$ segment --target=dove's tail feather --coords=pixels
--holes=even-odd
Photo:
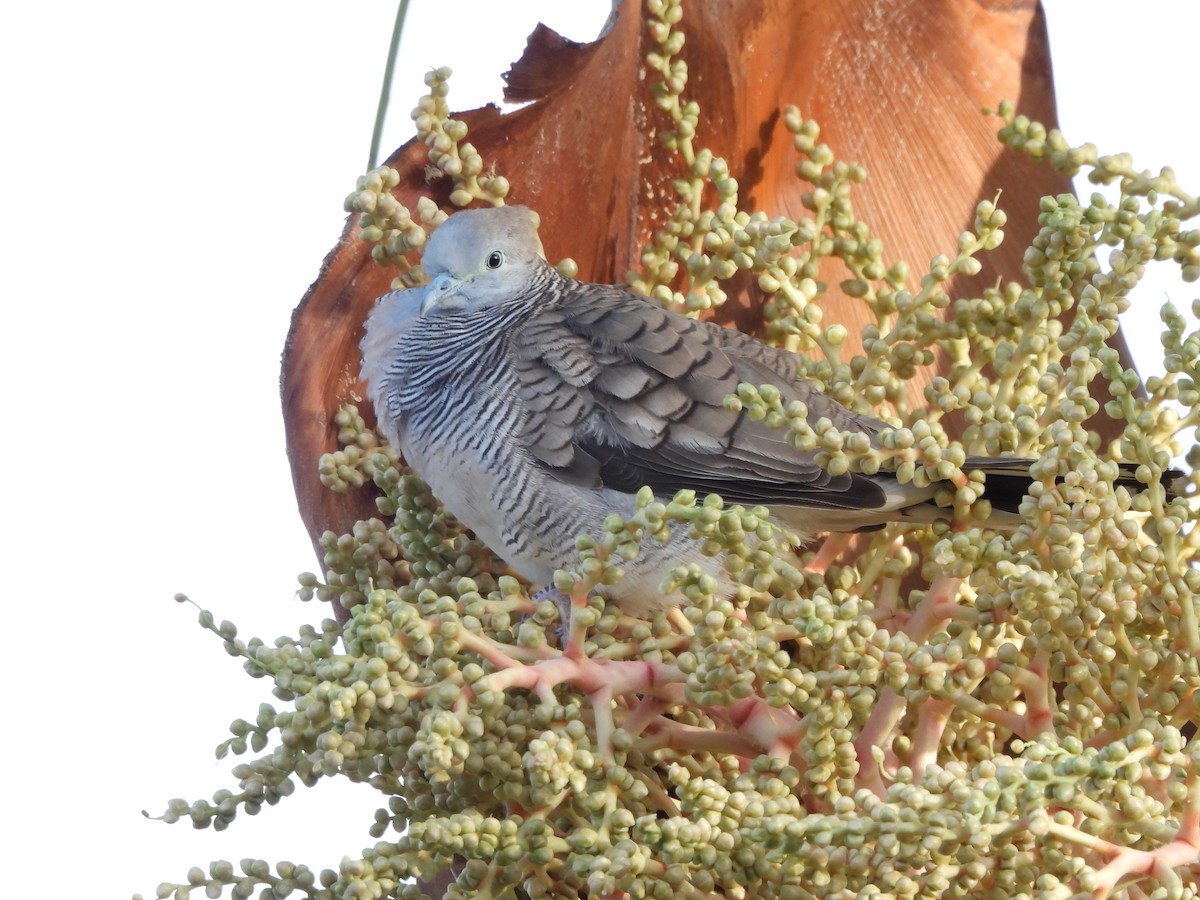
[[[962,467],[965,472],[982,471],[985,476],[983,498],[991,503],[994,513],[1004,513],[1006,521],[1017,514],[1021,503],[1027,494],[1032,483],[1029,470],[1036,460],[1029,458],[1008,458],[968,457]]]
[[[969,457],[963,466],[964,471],[982,471],[985,475],[984,499],[988,500],[995,511],[1016,514],[1031,485],[1029,469],[1035,460],[1024,458],[1005,458]],[[1120,467],[1120,473],[1114,483],[1134,493],[1144,491],[1148,486],[1137,478],[1137,465],[1124,463]],[[1180,470],[1172,468],[1163,473],[1162,480],[1169,500],[1178,495],[1178,481],[1184,476]]]
[[[877,482],[884,490],[886,501],[875,509],[841,511],[835,516],[813,509],[791,510],[779,508],[778,513],[785,522],[810,534],[819,531],[860,532],[875,530],[891,523],[929,524],[952,517],[952,510],[934,503],[935,485],[918,491],[913,486],[877,478]],[[1004,458],[968,457],[962,468],[966,471],[982,471],[985,476],[983,497],[993,506],[987,525],[1000,530],[1013,530],[1022,522],[1018,511],[1033,482],[1028,471],[1035,460],[1028,458]],[[1146,485],[1136,477],[1137,465],[1121,464],[1120,473],[1115,483],[1134,493],[1145,491]],[[1168,501],[1178,495],[1182,488],[1183,472],[1169,468],[1162,477]]]
[[[878,530],[890,523],[930,524],[952,518],[952,510],[938,505],[934,500],[938,485],[916,488],[910,483],[902,484],[880,472],[873,481],[883,491],[884,499],[879,506],[836,510],[782,504],[771,507],[776,515],[789,526],[806,535],[824,531],[850,533]],[[964,471],[982,471],[985,476],[983,498],[989,501],[993,509],[986,524],[1000,530],[1014,530],[1021,522],[1019,510],[1033,483],[1029,471],[1035,459],[1014,457],[1008,458],[968,457],[963,466]],[[1146,485],[1136,477],[1137,465],[1122,464],[1116,484],[1136,493],[1146,489]],[[1183,472],[1170,468],[1162,476],[1169,500],[1178,495]]]

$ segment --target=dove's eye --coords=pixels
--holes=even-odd
[[[493,250],[487,255],[485,262],[486,267],[493,270],[497,269],[504,263],[504,254],[498,250]]]

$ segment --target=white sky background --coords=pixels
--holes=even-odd
[[[325,606],[296,601],[294,574],[319,568],[295,510],[279,412],[278,363],[291,312],[343,228],[342,200],[364,168],[395,2],[282,2],[182,4],[113,0],[107,3],[11,3],[0,14],[0,200],[7,314],[0,335],[0,363],[8,409],[2,427],[9,656],[2,748],[6,806],[6,896],[152,896],[159,880],[182,880],[189,866],[249,856],[327,866],[373,842],[365,832],[381,799],[368,788],[333,780],[218,833],[146,821],[139,810],[160,811],[171,796],[196,799],[236,783],[211,753],[235,717],[252,718],[269,692],[195,624],[195,610],[170,601],[176,590],[265,640],[326,616]],[[1093,141],[1105,152],[1131,151],[1140,167],[1174,166],[1183,185],[1200,191],[1196,88],[1200,6],[1186,0],[1147,0],[1139,4],[1053,0],[1048,5],[1062,127],[1072,142]],[[580,3],[569,21],[556,2],[507,2],[412,0],[383,155],[407,139],[426,67],[453,65],[451,106],[462,110],[500,96],[500,80],[539,15],[574,39],[593,38],[607,10],[607,0]],[[1157,338],[1157,309],[1168,295],[1186,309],[1198,288],[1164,281],[1143,287],[1129,327],[1136,349]],[[1138,54],[1119,74],[1104,53]],[[1154,368],[1153,346],[1141,361],[1144,374]]]

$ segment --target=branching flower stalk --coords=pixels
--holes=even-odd
[[[811,215],[798,221],[743,211],[726,163],[697,143],[701,110],[687,98],[680,2],[647,3],[655,100],[671,128],[662,147],[680,167],[673,217],[644,251],[632,287],[689,312],[719,304],[737,271],[754,272],[771,341],[807,353],[807,373],[842,403],[891,424],[876,446],[817,421],[767,387],[744,384],[727,403],[777,427],[831,471],[893,469],[902,480],[945,482],[954,524],[882,528],[851,559],[826,547],[795,551],[764,510],[725,506],[719,497],[639,495],[635,514],[578,541],[579,565],[555,580],[570,602],[567,622],[465,530],[350,406],[337,412],[341,450],[320,460],[320,478],[332,490],[374,490],[379,516],[323,537],[324,575],[301,575],[300,596],[344,604],[351,619],[264,644],[200,614],[252,676],[270,678],[282,706],[234,722],[217,755],[256,753],[210,801],[171,800],[163,818],[220,828],[327,776],[368,784],[387,798],[368,831],[378,842],[333,870],[222,860],[158,888],[160,898],[231,889],[233,896],[421,897],[413,880],[457,872],[449,897],[1196,897],[1200,860],[1200,639],[1196,449],[1187,452],[1189,475],[1163,486],[1183,434],[1200,422],[1200,335],[1170,303],[1162,308],[1165,375],[1142,380],[1106,345],[1148,264],[1178,264],[1186,282],[1200,279],[1200,207],[1169,173],[1139,173],[1127,156],[1104,157],[1000,106],[1000,138],[1016,150],[1121,189],[1120,200],[1045,197],[1022,281],[998,284],[978,297],[949,296],[947,284],[1003,240],[1002,198],[978,205],[974,227],[910,289],[907,264],[890,260],[850,204],[864,170],[837,160],[797,109],[785,110]],[[681,565],[671,582],[689,601],[648,621],[629,617],[600,595],[642,545],[683,527],[726,560],[737,589],[721,597],[711,576]],[[397,286],[420,283],[416,253],[444,214],[423,200],[414,216],[391,197],[397,174],[383,166],[364,176],[348,199],[379,262],[399,269]],[[447,70],[436,70],[414,119],[435,168],[453,183],[455,204],[504,202],[508,182],[489,176],[445,104]],[[1034,456],[1033,484],[1013,531],[989,528],[977,477],[962,472],[967,455]],[[838,287],[872,311],[860,353],[848,354],[844,326],[822,323],[819,262],[832,256],[847,273]],[[939,354],[948,364],[913,405],[906,384]],[[1110,442],[1090,430],[1099,415],[1121,423]],[[959,440],[949,438],[948,416],[966,423]]]
[[[416,204],[416,216],[390,193],[399,183],[399,174],[384,164],[357,178],[356,188],[344,201],[345,211],[360,214],[360,238],[373,244],[372,257],[377,264],[398,268],[399,272],[391,286],[397,290],[418,286],[426,280],[420,266],[411,256],[424,245],[429,233],[448,216],[430,197],[422,196]],[[452,69],[442,66],[427,73],[424,79],[430,93],[421,98],[412,114],[417,136],[428,148],[431,176],[450,178],[450,200],[456,207],[465,207],[475,202],[501,206],[510,189],[509,180],[488,167],[475,147],[466,140],[468,128],[464,121],[451,118],[447,99]],[[578,269],[573,260],[564,259],[556,265],[565,276],[574,277]]]

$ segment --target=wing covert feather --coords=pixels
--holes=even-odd
[[[519,389],[529,417],[523,434],[531,453],[557,476],[577,484],[582,477],[630,493],[645,485],[664,495],[685,488],[718,493],[730,502],[820,506],[824,508],[869,509],[884,504],[885,491],[866,477],[850,474],[831,476],[809,455],[790,447],[782,430],[773,430],[723,406],[740,381],[776,384],[787,402],[795,398],[807,403],[812,420],[826,415],[840,427],[875,433],[884,423],[851,413],[799,377],[799,360],[790,353],[761,345],[741,333],[669,314],[645,298],[618,287],[565,282],[559,295],[513,333]]]

